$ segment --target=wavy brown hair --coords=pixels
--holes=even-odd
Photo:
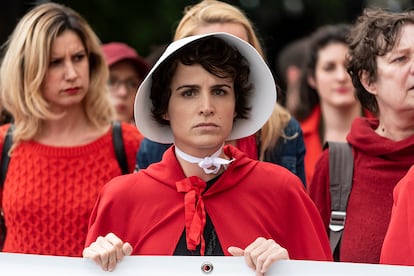
[[[379,114],[378,104],[374,95],[370,93],[365,89],[360,80],[363,73],[367,74],[369,82],[374,82],[377,77],[377,56],[383,56],[392,50],[399,41],[402,27],[406,24],[414,24],[414,11],[409,11],[397,13],[388,11],[381,9],[365,9],[362,15],[358,17],[350,36],[350,52],[348,60],[347,70],[351,76],[353,84],[356,89],[357,96],[363,107],[375,114]]]

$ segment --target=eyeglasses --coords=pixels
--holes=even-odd
[[[134,79],[118,80],[120,79],[110,78],[108,82],[108,85],[111,90],[118,90],[121,86],[122,85],[126,88],[128,92],[136,92],[138,88],[141,83],[140,81]]]

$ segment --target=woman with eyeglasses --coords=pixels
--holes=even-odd
[[[148,72],[149,66],[145,60],[130,46],[121,42],[110,42],[101,46],[105,57],[106,62],[109,68],[109,78],[108,83],[110,100],[115,110],[115,119],[120,121],[134,123],[134,118],[133,109],[135,96],[140,84]]]

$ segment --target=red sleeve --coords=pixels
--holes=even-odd
[[[309,186],[308,191],[309,195],[314,202],[321,215],[322,219],[327,231],[328,231],[329,227],[330,216],[331,210],[331,200],[329,188],[329,152],[326,148],[322,153],[317,162],[315,166],[315,171],[311,182]]]
[[[414,215],[414,204],[411,204],[414,193],[414,165],[403,179],[402,178],[393,191],[394,201],[391,218],[386,236],[385,237],[382,249],[380,263],[400,265],[414,265]]]

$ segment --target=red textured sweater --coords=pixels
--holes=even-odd
[[[86,145],[71,147],[56,147],[44,145],[33,141],[23,142],[15,149],[11,158],[3,191],[2,201],[7,227],[7,234],[3,252],[10,252],[49,255],[80,256],[84,247],[90,213],[95,203],[101,187],[115,176],[121,175],[121,171],[118,165],[114,150],[111,129],[105,135]],[[126,154],[130,171],[133,171],[135,163],[135,156],[142,138],[135,126],[128,124],[122,124],[122,129]],[[3,125],[0,129],[1,144],[0,151],[3,145],[4,134],[8,127]]]
[[[356,118],[347,139],[353,148],[354,158],[354,169],[353,184],[348,204],[346,222],[342,240],[340,255],[341,261],[350,262],[379,263],[381,248],[390,218],[393,200],[392,195],[393,189],[397,183],[405,174],[414,162],[414,135],[401,141],[393,141],[378,135],[374,131],[378,125],[378,119]],[[314,177],[309,188],[309,194],[318,207],[327,229],[329,223],[331,198],[329,192],[329,161],[328,152],[324,151],[315,167]]]

